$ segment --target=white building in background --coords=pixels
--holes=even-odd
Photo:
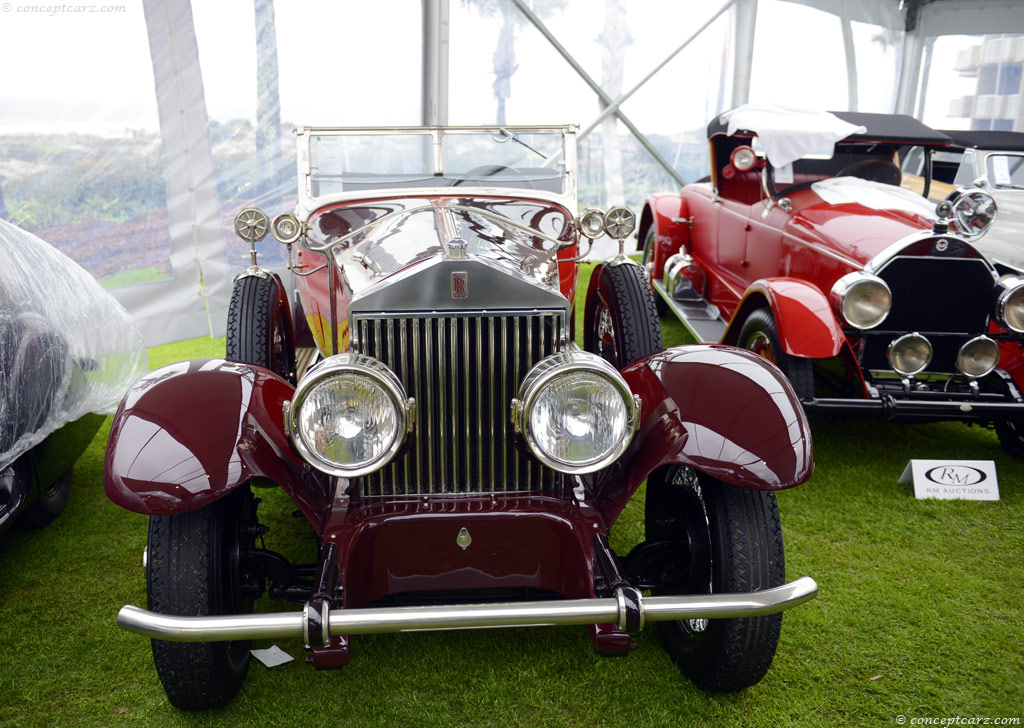
[[[970,118],[970,129],[979,130],[1024,131],[1024,107],[1021,103],[1021,97],[1024,92],[1024,35],[1004,35],[983,35],[980,43],[958,53],[955,69],[960,75],[977,79],[975,94],[953,99],[950,103],[949,116]]]

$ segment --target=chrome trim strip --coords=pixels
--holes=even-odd
[[[415,481],[417,494],[420,494],[420,484],[424,481],[421,463],[423,458],[421,440],[415,443],[415,450],[414,455],[416,476]],[[418,347],[418,343],[421,339],[418,329],[421,322],[416,319],[412,319],[411,322],[413,329],[412,344],[413,348]],[[416,382],[420,382],[420,359],[418,351],[413,351],[413,361],[414,377]],[[424,417],[429,419],[430,413],[428,408],[420,408],[420,411],[425,411]]]
[[[495,416],[500,417],[502,441],[502,460],[501,481],[503,490],[508,492],[508,457],[510,442],[508,427],[508,418],[499,414],[501,410],[496,410]],[[508,380],[508,333],[507,329],[508,319],[502,316],[501,323],[501,354],[502,380],[503,386]]]
[[[500,402],[500,396],[496,393],[495,382],[495,361],[496,357],[495,332],[498,318],[493,316],[488,318],[489,346],[488,366],[489,398],[488,404],[490,412],[489,422],[490,438],[492,445],[490,455],[490,491],[497,491],[496,464],[496,448],[492,444],[500,442],[496,439],[495,424],[497,414],[501,411]],[[503,449],[505,444],[503,439],[501,445]]]
[[[931,238],[949,238],[963,243],[972,248],[974,247],[971,243],[960,236],[952,233],[938,234],[932,231],[923,231],[908,235],[893,243],[876,255],[863,266],[863,270],[868,273],[877,274],[892,261],[901,256],[898,254],[906,247],[914,243]],[[993,276],[994,281],[999,276],[991,264],[985,257],[964,259],[949,257],[942,260],[979,260],[987,266]]]
[[[427,330],[423,337],[423,342],[426,346],[427,374],[426,378],[427,386],[427,481],[433,481],[434,477],[434,373],[434,366],[433,319],[427,319],[426,324]],[[438,334],[444,325],[438,326]],[[442,492],[444,480],[442,478]]]
[[[446,386],[443,357],[445,337],[451,321],[442,317],[439,322],[435,341],[429,343],[430,348],[437,347],[438,359],[438,365],[437,380],[439,392],[439,409],[438,424],[439,432],[444,425],[446,418],[446,405],[454,396],[454,387],[449,391]],[[439,485],[442,493],[448,492],[452,483],[452,478],[449,474],[449,467],[447,442],[449,438],[440,435],[440,470]],[[428,371],[433,372],[432,368],[428,365]],[[451,447],[454,453],[454,442]]]
[[[521,382],[522,378],[522,374],[520,369],[519,358],[521,334],[521,329],[520,320],[516,320],[513,333],[513,351],[514,363],[513,374],[515,383]],[[513,456],[514,468],[514,483],[520,482],[520,458]]]
[[[458,429],[457,394],[457,332],[458,324],[457,320],[451,319],[448,335],[450,354],[448,365],[451,375],[451,427],[450,431],[454,437]],[[457,451],[453,448],[451,459],[451,492],[458,492],[458,474]]]
[[[483,443],[483,415],[484,411],[483,394],[483,382],[484,378],[483,365],[483,317],[479,317],[475,319],[476,337],[476,345],[475,349],[476,359],[477,411],[476,415],[477,435],[477,443]],[[477,466],[478,470],[477,481],[484,485],[484,455],[481,447],[477,447]]]
[[[470,441],[471,431],[470,392],[466,390],[466,386],[470,381],[470,359],[469,320],[462,320],[463,344],[463,383],[465,422],[465,441],[466,473],[467,491],[472,480],[471,459],[471,448],[467,446]]]
[[[542,626],[619,623],[624,616],[618,598],[613,597],[468,605],[453,605],[329,610],[326,621],[330,636],[493,627]],[[122,629],[152,638],[170,641],[193,642],[295,637],[303,637],[304,617],[301,611],[242,615],[191,617],[164,615],[127,604],[118,612],[117,623]],[[759,592],[642,597],[638,605],[644,622],[748,617],[772,614],[806,603],[817,595],[818,585],[808,576],[780,586]]]

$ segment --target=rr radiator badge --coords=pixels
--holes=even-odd
[[[453,299],[464,299],[468,297],[468,276],[467,272],[452,272],[451,277],[451,294]]]
[[[467,528],[462,527],[458,533],[456,540],[457,545],[462,549],[465,550],[469,547],[472,542],[472,538]]]

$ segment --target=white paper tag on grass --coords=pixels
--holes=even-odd
[[[251,654],[268,668],[274,667],[291,661],[295,659],[275,645],[269,648],[263,649],[255,649],[251,650]]]
[[[994,461],[962,460],[920,460],[912,459],[908,463],[899,480],[901,484],[913,483],[916,499],[926,499],[1000,500]]]

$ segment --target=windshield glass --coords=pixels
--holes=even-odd
[[[311,130],[309,134],[309,179],[311,196],[317,198],[341,193],[378,189],[447,187],[501,187],[564,193],[566,188],[565,139],[562,131],[526,131],[511,129],[459,131],[425,129],[413,131],[370,133],[365,131]]]
[[[1024,189],[1024,155],[1012,154],[992,154],[987,157],[986,168],[988,180],[995,188],[1012,189]]]

